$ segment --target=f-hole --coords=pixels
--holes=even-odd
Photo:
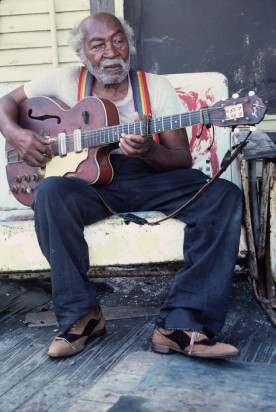
[[[29,118],[32,119],[42,121],[49,119],[57,119],[57,124],[60,124],[61,122],[61,120],[59,116],[51,115],[35,116],[32,115],[32,109],[29,109],[28,114]]]

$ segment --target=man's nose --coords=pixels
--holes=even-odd
[[[104,52],[104,56],[109,58],[116,57],[118,56],[118,52],[116,48],[112,42],[107,42],[109,43],[106,43]]]

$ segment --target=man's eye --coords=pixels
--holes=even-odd
[[[103,46],[103,44],[99,44],[95,45],[91,48],[93,49],[98,50],[102,48]]]
[[[118,40],[120,39],[116,40],[115,39],[114,43],[116,46],[120,46],[123,42],[123,40]]]

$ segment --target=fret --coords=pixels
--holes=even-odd
[[[181,115],[174,115],[172,116],[173,120],[173,130],[181,128]]]
[[[97,136],[98,134],[97,138],[98,137],[96,142],[96,146],[99,146],[101,141],[101,129],[98,129],[98,131]]]
[[[114,126],[113,129],[112,138],[114,139],[111,141],[116,142],[118,141],[118,126]]]
[[[123,130],[122,126],[119,126],[118,124],[118,142],[120,140],[122,132],[123,132]]]
[[[95,146],[99,145],[99,130],[98,128],[95,132],[94,137],[94,142],[93,146]]]
[[[203,124],[203,111],[202,110],[198,111],[200,112],[200,123]]]
[[[124,124],[123,127],[123,133],[128,134],[129,128],[129,124]]]
[[[162,118],[157,118],[156,121],[156,130],[157,132],[161,132],[162,130]]]
[[[95,130],[92,134],[91,138],[92,142],[91,146],[92,145],[93,148],[95,145],[96,140],[97,142],[97,130]]]
[[[137,122],[138,124],[139,130],[139,134],[142,135],[144,134],[142,120],[141,122]]]
[[[151,119],[149,122],[149,133],[150,135],[157,132],[156,128],[156,124],[155,119]]]

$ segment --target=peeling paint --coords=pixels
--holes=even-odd
[[[267,61],[266,56],[266,51],[264,50],[260,50],[260,49],[256,51],[255,56],[257,57],[254,57],[252,63],[252,67],[254,75],[254,78],[256,82],[261,82],[266,76],[265,77],[266,69],[266,65]]]
[[[166,35],[162,37],[153,37],[143,39],[144,43],[161,43],[168,42],[175,43],[175,39]]]
[[[249,48],[250,46],[250,36],[249,34],[245,34],[244,37],[244,44],[246,48]]]
[[[192,152],[193,164],[195,164],[198,158],[206,155],[211,165],[211,174],[213,175],[218,172],[219,168],[219,164],[217,154],[217,143],[215,138],[213,143],[212,140],[212,136],[210,130],[204,127],[201,135],[199,140],[197,136],[201,131],[201,125],[192,126],[192,131],[190,141],[190,148]],[[204,99],[200,98],[198,93],[192,92],[187,93],[181,88],[177,88],[177,92],[180,97],[183,101],[187,107],[188,111],[198,110],[205,106],[211,106],[214,102],[214,98],[208,89],[204,97]]]

